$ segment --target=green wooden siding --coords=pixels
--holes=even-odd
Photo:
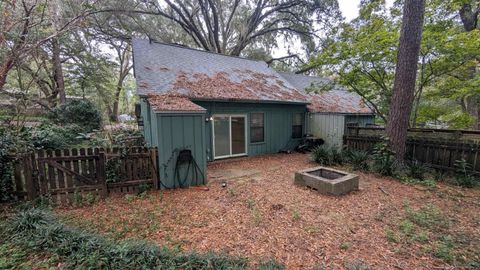
[[[152,125],[152,129],[157,131],[158,137],[156,139],[159,152],[159,165],[160,179],[162,184],[162,188],[166,188],[179,187],[174,185],[175,176],[174,174],[177,157],[180,150],[188,149],[192,151],[192,154],[206,180],[206,166],[205,131],[205,114],[168,114],[156,113],[156,124]],[[185,185],[189,186],[195,180],[200,184],[203,178],[194,179],[191,169],[189,176]],[[180,171],[180,176],[182,180],[186,174],[186,165]]]
[[[214,102],[196,101],[196,103],[206,109],[208,118],[215,114],[242,114],[247,116],[247,155],[251,156],[270,153],[276,153],[280,150],[285,147],[291,138],[292,133],[293,113],[299,113],[306,114],[306,105],[301,105],[279,104],[257,103]],[[254,143],[250,143],[250,113],[259,112],[264,113],[264,142]],[[213,149],[212,124],[209,120],[206,124],[205,134],[206,132],[205,141],[207,156],[209,161],[213,160]],[[303,127],[305,133],[305,117],[302,117],[303,121]]]
[[[151,124],[152,126],[151,120],[152,112],[148,103],[145,99],[141,98],[140,100],[141,108],[141,115],[143,119],[144,124],[143,133],[145,140],[146,141],[148,145],[152,145],[152,131]]]
[[[294,113],[300,113],[305,116],[306,110],[306,105],[268,104],[221,102],[195,102],[207,110],[207,113],[174,113],[170,114],[153,112],[148,103],[142,100],[141,104],[144,121],[144,132],[145,138],[149,145],[158,147],[159,173],[162,188],[168,188],[175,187],[174,183],[175,177],[174,173],[178,152],[183,149],[190,149],[202,172],[206,174],[207,161],[214,159],[212,150],[213,144],[211,121],[205,121],[215,114],[241,114],[246,115],[247,137],[247,155],[251,156],[270,153],[275,153],[286,146],[291,139],[293,118]],[[250,115],[254,112],[264,112],[264,142],[250,143]],[[186,185],[190,185],[194,179],[190,173]],[[186,176],[185,168],[179,172],[181,177]],[[303,126],[305,133],[305,117],[301,117]],[[200,176],[197,183],[202,181]]]

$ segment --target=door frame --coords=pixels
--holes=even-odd
[[[212,125],[211,123],[212,129],[212,146],[213,160],[215,160],[234,157],[246,156],[248,155],[248,151],[247,146],[248,146],[247,139],[248,141],[247,134],[247,125],[248,121],[247,114],[214,114],[210,117],[212,117]],[[230,148],[229,150],[230,154],[229,155],[217,156],[215,154],[215,121],[214,117],[228,117],[229,119],[229,144]],[[234,154],[232,156],[232,136],[231,123],[232,117],[240,117],[244,118],[244,122],[245,124],[244,128],[245,144],[245,151],[244,153]]]

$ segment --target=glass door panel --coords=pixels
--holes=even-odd
[[[245,145],[246,141],[245,130],[245,117],[243,116],[232,116],[231,119],[231,147],[232,151],[231,155],[235,155],[244,154],[246,153]]]
[[[215,116],[213,121],[214,137],[214,153],[215,157],[230,156],[230,116]]]

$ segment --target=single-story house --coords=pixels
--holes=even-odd
[[[224,55],[168,44],[139,39],[133,39],[133,46],[134,73],[136,78],[137,92],[140,97],[141,121],[145,138],[149,145],[158,147],[159,175],[162,188],[169,188],[199,184],[205,181],[207,162],[225,158],[275,153],[292,145],[298,144],[307,132],[308,106],[317,104],[315,100],[311,102],[312,96],[296,86],[283,75],[268,67],[265,62]],[[183,149],[188,151],[196,162],[191,166],[182,165],[177,162],[185,161]],[[194,166],[204,177],[195,176],[191,170]]]
[[[316,137],[321,138],[325,141],[325,145],[335,147],[342,147],[343,143],[343,138],[347,125],[353,125],[363,127],[375,124],[375,115],[373,111],[358,94],[351,92],[334,83],[330,80],[326,78],[281,72],[278,72],[292,85],[298,89],[303,90],[309,97],[310,104],[307,107],[308,111],[307,132]]]

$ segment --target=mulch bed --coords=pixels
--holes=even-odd
[[[407,202],[414,209],[429,203],[441,209],[452,223],[454,230],[464,232],[477,244],[480,238],[480,189],[468,190],[440,185],[434,192],[419,186],[410,186],[393,179],[360,173],[360,190],[341,197],[321,195],[314,191],[293,185],[293,172],[315,166],[305,154],[278,154],[257,157],[236,159],[210,163],[208,168],[209,172],[239,168],[262,171],[261,173],[227,181],[227,187],[222,187],[221,181],[211,181],[208,186],[210,190],[184,189],[151,192],[147,198],[127,200],[124,195],[113,196],[92,206],[56,210],[59,215],[75,224],[92,228],[97,231],[113,233],[123,230],[122,238],[136,237],[149,239],[163,245],[201,252],[214,251],[247,257],[253,265],[264,259],[272,258],[285,264],[287,269],[309,269],[320,264],[342,270],[347,262],[361,261],[377,269],[431,269],[437,267],[449,267],[447,263],[427,253],[414,243],[406,248],[403,244],[388,242],[385,234],[386,228],[396,226],[405,214],[404,207]]]

